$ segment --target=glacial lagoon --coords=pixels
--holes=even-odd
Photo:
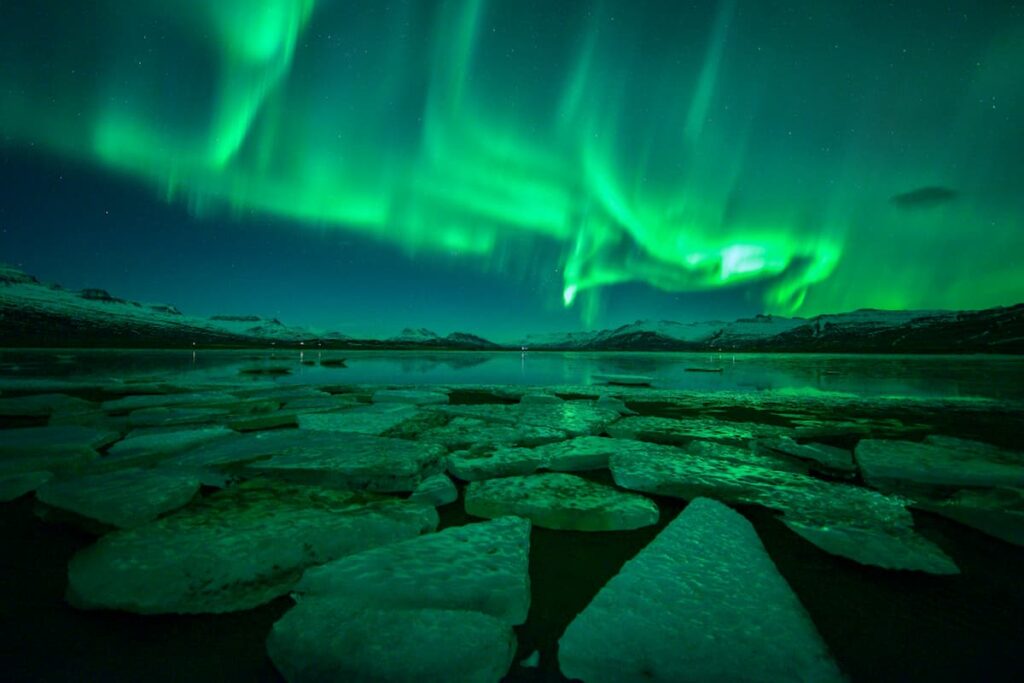
[[[770,390],[840,392],[863,396],[978,397],[1001,399],[1024,399],[1024,361],[1018,356],[971,355],[742,354],[607,352],[360,351],[286,350],[209,350],[42,349],[36,350],[0,350],[0,371],[7,385],[42,388],[77,382],[168,380],[188,382],[260,382],[270,377],[278,384],[495,384],[547,386],[601,384],[601,375],[632,375],[648,377],[655,388],[706,391],[756,392]]]
[[[1024,361],[1011,357],[407,352],[201,350],[25,350],[0,353],[0,403],[3,505],[6,669],[15,680],[483,680],[533,681],[728,680],[759,670],[766,680],[1008,680],[1021,673],[1024,556]]]

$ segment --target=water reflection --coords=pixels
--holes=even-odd
[[[650,377],[654,387],[711,391],[755,391],[793,389],[876,395],[947,397],[979,396],[1006,399],[1024,399],[1024,359],[1015,357],[957,356],[873,356],[789,354],[757,354],[731,355],[678,353],[474,352],[353,351],[349,352],[293,351],[221,351],[188,349],[181,351],[75,350],[73,362],[66,362],[51,351],[0,351],[0,380],[58,379],[68,381],[153,381],[194,382],[238,380],[240,369],[257,366],[288,368],[288,373],[271,378],[278,383],[401,383],[530,384],[596,384],[598,375],[638,375]]]

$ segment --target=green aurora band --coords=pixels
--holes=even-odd
[[[560,250],[564,305],[579,305],[585,323],[595,318],[601,288],[632,281],[679,293],[726,287],[744,287],[769,312],[810,314],[855,308],[983,307],[1024,300],[1024,279],[1016,256],[1024,245],[1022,204],[1024,28],[1011,14],[973,17],[972,3],[932,14],[926,9],[881,10],[858,3],[724,1],[686,10],[681,3],[469,0],[464,2],[285,0],[100,0],[80,4],[47,0],[22,7],[0,30],[0,129],[7,144],[41,148],[138,177],[196,210],[264,211],[315,229],[344,229],[396,244],[409,253],[457,254],[494,269],[552,246]]]

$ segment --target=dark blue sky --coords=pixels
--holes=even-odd
[[[500,338],[514,338],[522,333],[580,329],[579,311],[561,307],[556,251],[540,252],[528,268],[514,273],[482,270],[472,262],[430,254],[410,255],[395,247],[359,235],[335,230],[312,230],[248,210],[236,215],[221,209],[199,217],[180,201],[168,201],[139,181],[29,150],[0,150],[0,258],[46,281],[57,282],[69,288],[99,287],[129,299],[174,304],[189,315],[250,314],[279,318],[287,324],[313,325],[350,334],[389,336],[406,327],[426,327],[443,334],[458,329]],[[663,293],[641,284],[628,284],[606,289],[599,326],[611,326],[644,318],[687,320],[736,317],[756,311],[758,305],[734,289],[686,295]]]
[[[687,3],[674,0],[141,0],[35,0],[5,4],[0,29],[0,258],[70,287],[97,286],[128,298],[171,303],[192,314],[253,313],[354,334],[391,335],[407,325],[499,336],[611,326],[640,319],[727,319],[760,312],[802,316],[858,309],[976,309],[1024,301],[1024,134],[1024,4],[1010,0],[719,0]]]

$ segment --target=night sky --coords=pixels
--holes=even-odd
[[[253,313],[354,334],[389,335],[408,325],[510,337],[532,332],[611,326],[642,318],[723,319],[763,312],[804,315],[861,308],[978,308],[1024,300],[1024,4],[992,0],[667,2],[311,0],[18,0],[4,2],[0,33],[0,260],[69,287],[101,286],[122,297],[173,304],[190,314]]]

